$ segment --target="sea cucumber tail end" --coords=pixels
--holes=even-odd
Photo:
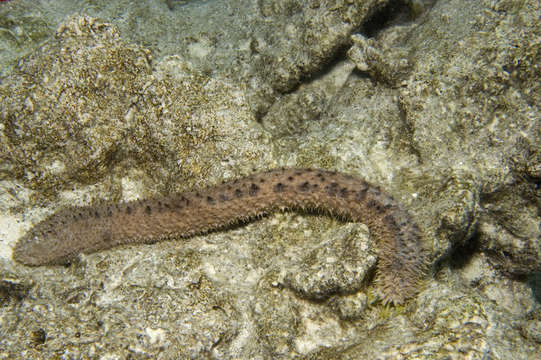
[[[401,231],[398,237],[395,236],[394,241],[384,242],[380,245],[380,254],[378,262],[377,283],[378,292],[381,293],[384,304],[402,305],[407,300],[414,297],[420,292],[429,270],[428,253],[427,249],[423,249],[423,236],[416,226],[406,225],[406,228]]]

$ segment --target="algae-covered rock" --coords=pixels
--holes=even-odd
[[[147,168],[147,176],[163,186],[176,188],[185,175],[199,173],[209,175],[216,170],[208,161],[217,153],[233,162],[237,156],[244,161],[263,157],[250,144],[252,136],[261,137],[242,124],[241,118],[251,119],[242,100],[242,90],[225,83],[219,83],[192,69],[189,65],[174,57],[164,59],[152,73],[150,52],[140,47],[123,42],[115,28],[88,18],[76,18],[59,28],[55,40],[43,46],[39,52],[21,61],[14,74],[6,78],[0,89],[2,105],[3,131],[0,151],[4,154],[3,171],[33,189],[40,190],[40,196],[68,188],[73,181],[87,184],[114,173],[118,164],[152,164]],[[222,141],[222,137],[243,139],[242,146],[231,147]],[[234,130],[225,123],[235,118]]]
[[[388,0],[339,1],[335,0],[283,0],[183,1],[165,1],[161,0],[136,2],[130,0],[79,2],[69,0],[49,1],[44,4],[31,1],[19,0],[17,5],[12,4],[0,9],[0,19],[5,18],[0,24],[0,46],[9,50],[4,55],[7,63],[13,63],[18,53],[34,49],[58,27],[64,18],[76,13],[82,13],[116,23],[124,38],[152,50],[156,59],[178,54],[201,72],[217,74],[234,79],[237,83],[246,85],[249,104],[257,116],[262,116],[274,102],[278,94],[293,91],[304,79],[311,78],[350,44],[349,36],[375,13],[388,4]],[[10,72],[0,64],[0,72]]]

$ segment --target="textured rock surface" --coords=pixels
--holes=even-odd
[[[303,79],[310,78],[348,46],[350,42],[349,35],[358,28],[374,13],[386,5],[388,0],[345,1],[341,0],[298,0],[168,1],[157,1],[134,2],[130,0],[82,2],[48,0],[37,3],[28,1],[6,9],[4,20],[0,25],[6,30],[0,33],[0,46],[6,48],[6,63],[13,63],[21,51],[30,51],[59,25],[64,17],[80,12],[116,23],[126,39],[151,49],[158,59],[168,55],[178,55],[191,63],[200,71],[233,78],[235,82],[245,84],[248,103],[258,117],[262,116],[275,101],[278,94],[294,90]]]
[[[249,128],[246,123],[250,118],[241,88],[223,82],[219,83],[195,70],[177,57],[168,57],[158,64],[151,74],[149,51],[121,40],[116,29],[87,18],[76,18],[68,24],[60,27],[54,39],[42,47],[41,51],[21,61],[15,72],[0,89],[3,116],[2,153],[6,155],[1,169],[22,181],[30,188],[54,192],[65,189],[72,180],[82,183],[93,183],[98,178],[111,175],[116,165],[123,163],[152,163],[146,174],[164,186],[179,187],[186,177],[193,178],[194,173],[213,172],[220,176],[225,168],[217,169],[213,165],[217,157],[227,163],[255,159],[264,160],[265,156],[251,141],[257,140],[264,141],[264,135]],[[233,120],[237,121],[234,129],[224,124]],[[224,138],[237,140],[224,142]]]
[[[0,8],[2,48],[13,59],[29,53],[16,67],[4,65],[0,93],[1,218],[0,223],[0,358],[236,358],[395,359],[456,358],[531,359],[541,357],[540,205],[541,111],[539,20],[541,9],[538,1],[411,1],[403,7],[387,8],[392,20],[349,37],[383,2],[313,1],[147,2],[127,8],[121,1],[65,6],[66,19],[60,27],[51,18],[62,2],[12,2]],[[122,200],[169,193],[276,166],[306,166],[338,169],[380,184],[411,211],[425,231],[433,270],[420,295],[402,307],[384,308],[372,291],[377,247],[363,224],[347,224],[325,216],[302,214],[276,214],[248,225],[191,239],[118,249],[83,257],[69,267],[23,267],[11,261],[11,247],[32,223],[62,206],[106,199]],[[75,11],[116,20],[112,26],[88,17],[72,17]],[[152,32],[136,20],[146,13],[157,19]],[[243,22],[238,14],[255,13]],[[48,38],[38,50],[34,44]]]

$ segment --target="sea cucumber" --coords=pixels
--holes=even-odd
[[[23,264],[36,266],[68,263],[81,253],[87,254],[125,244],[150,243],[172,238],[187,237],[221,228],[281,209],[309,209],[365,223],[376,236],[379,245],[377,282],[386,303],[400,304],[417,293],[425,268],[425,264],[421,240],[421,232],[408,213],[388,194],[378,187],[358,178],[337,172],[314,169],[279,169],[259,173],[202,190],[182,193],[174,196],[85,207],[70,207],[53,214],[39,223],[20,239],[16,245],[13,254],[14,259]]]

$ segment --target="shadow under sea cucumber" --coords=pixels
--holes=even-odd
[[[17,262],[33,266],[63,264],[68,263],[82,253],[87,254],[125,244],[152,243],[162,240],[190,236],[211,231],[281,209],[310,209],[364,223],[368,226],[378,239],[379,252],[377,281],[386,302],[400,304],[417,293],[426,268],[421,241],[422,233],[406,211],[388,194],[377,187],[361,179],[341,173],[315,169],[277,169],[263,172],[198,191],[187,192],[167,197],[94,206],[66,208],[41,221],[19,240],[14,249],[13,257]]]

